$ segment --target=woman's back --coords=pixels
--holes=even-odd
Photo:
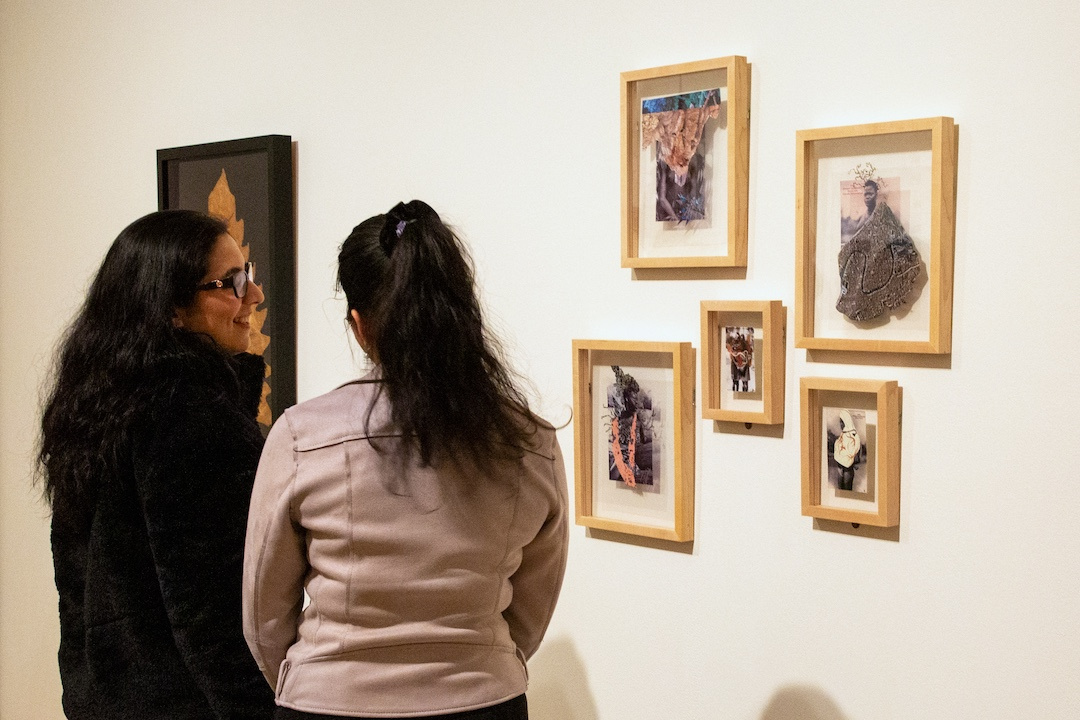
[[[309,712],[363,714],[399,713],[436,714],[487,706],[522,694],[526,685],[525,658],[535,652],[553,611],[566,561],[567,503],[563,461],[551,426],[538,424],[529,444],[482,470],[467,470],[468,462],[419,463],[413,444],[389,429],[388,395],[374,375],[288,410],[269,435],[252,499],[245,571],[245,629],[254,654],[269,681],[278,688],[278,703]],[[300,587],[306,588],[312,604],[299,616]]]
[[[538,646],[553,611],[565,567],[568,522],[565,472],[553,428],[535,417],[484,324],[473,273],[463,242],[428,204],[415,199],[357,224],[339,251],[338,280],[348,302],[347,324],[376,369],[366,378],[289,410],[272,428],[258,469],[249,522],[244,571],[245,635],[264,675],[277,689],[278,704],[302,713],[296,716],[433,716],[466,711],[469,718],[526,718],[526,659]],[[312,603],[301,615],[302,589],[306,588]]]

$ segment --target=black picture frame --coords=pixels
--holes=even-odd
[[[244,239],[236,238],[248,251],[250,260],[256,263],[256,279],[266,295],[266,301],[258,307],[267,311],[260,331],[270,339],[262,351],[269,368],[259,420],[266,427],[296,401],[296,284],[293,157],[291,136],[269,135],[256,137],[157,150],[158,209],[190,209],[213,213],[230,223],[218,202],[218,213],[210,210],[210,197],[222,177],[226,178],[228,191],[236,202],[233,220]]]

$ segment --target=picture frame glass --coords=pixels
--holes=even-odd
[[[878,509],[878,416],[875,396],[863,393],[833,391],[820,393],[821,432],[820,497],[819,503],[822,507],[870,513],[876,513]]]
[[[934,260],[932,252],[933,226],[932,218],[933,166],[932,135],[930,130],[879,135],[815,140],[813,150],[816,161],[815,258],[813,336],[846,339],[926,342],[930,340],[932,306],[929,280]]]
[[[667,529],[674,529],[675,503],[675,419],[674,376],[669,355],[666,368],[661,357],[638,353],[595,352],[591,369],[592,395],[592,445],[593,449],[592,488],[593,514],[614,520]]]
[[[637,257],[644,258],[728,256],[728,74],[726,68],[713,69],[639,80],[632,84],[630,100],[637,120],[633,125],[631,146],[637,149],[638,240]]]
[[[740,412],[761,413],[765,410],[763,369],[765,330],[761,312],[723,312],[714,319],[717,324],[716,331],[720,340],[719,387],[719,406],[725,410]]]

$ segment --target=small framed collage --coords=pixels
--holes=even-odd
[[[634,342],[575,340],[573,344],[575,441],[576,523],[589,527],[682,542],[692,540],[694,523],[694,387],[695,353],[690,343]]]

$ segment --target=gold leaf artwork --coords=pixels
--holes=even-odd
[[[226,223],[228,233],[237,243],[246,262],[250,256],[250,247],[244,243],[244,221],[236,218],[236,200],[229,187],[226,171],[222,169],[221,175],[208,197],[208,213],[220,219]],[[268,310],[265,308],[253,311],[251,321],[249,353],[264,355],[271,338],[262,332]],[[268,383],[264,380],[257,418],[259,423],[268,426],[272,424],[272,417],[267,398],[271,391]],[[266,377],[271,376],[271,367],[267,362]]]

